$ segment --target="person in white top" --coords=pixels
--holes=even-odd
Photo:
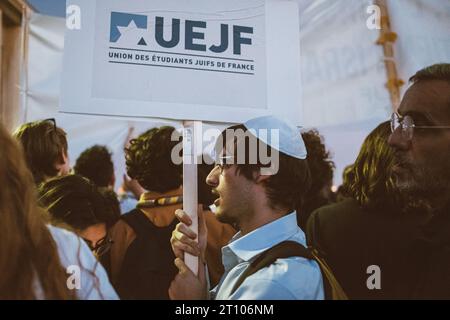
[[[94,256],[84,240],[73,233],[63,229],[48,225],[48,227],[56,243],[61,263],[66,270],[68,286],[74,290],[78,298],[82,300],[117,300],[118,296],[114,289],[110,283],[107,273],[103,267]]]
[[[53,227],[47,227],[44,220],[45,212],[38,207],[33,177],[27,166],[23,152],[18,143],[8,133],[4,128],[0,126],[0,180],[3,186],[0,190],[0,273],[0,299],[59,299],[116,299],[117,295],[109,283],[104,270],[96,261],[84,242],[72,233]],[[81,272],[76,273],[77,266]],[[69,266],[70,274],[66,274]]]

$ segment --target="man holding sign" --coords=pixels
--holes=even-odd
[[[272,116],[265,116],[248,121],[243,125],[233,126],[224,131],[216,144],[216,148],[221,150],[219,154],[220,161],[208,176],[207,183],[211,185],[218,198],[215,202],[217,209],[215,213],[219,221],[234,225],[239,231],[228,245],[222,248],[222,256],[225,272],[217,287],[208,294],[204,260],[206,248],[207,230],[204,215],[199,213],[199,237],[188,227],[193,222],[183,210],[177,210],[176,215],[180,221],[172,235],[171,244],[176,257],[175,264],[179,270],[169,289],[170,299],[273,299],[324,299],[324,292],[320,268],[315,261],[299,257],[288,256],[277,260],[266,267],[251,273],[250,269],[261,254],[285,241],[305,245],[305,235],[297,225],[295,210],[300,207],[311,182],[306,156],[306,149],[299,131],[294,127]],[[191,272],[183,261],[185,252],[198,256],[203,263],[199,263],[198,277]]]
[[[176,222],[174,211],[182,207],[183,196],[182,165],[174,163],[171,159],[172,150],[178,145],[180,136],[173,127],[166,126],[158,128],[153,128],[143,133],[136,139],[131,140],[129,146],[126,150],[126,160],[127,172],[130,177],[136,179],[142,187],[148,190],[142,194],[135,208],[122,216],[120,220],[111,228],[110,237],[113,242],[109,256],[109,268],[111,280],[121,299],[168,299],[167,292],[170,283],[177,271],[172,262],[174,258],[169,246],[170,235],[175,226]],[[233,230],[228,226],[217,222],[212,213],[208,211],[206,221],[208,228],[214,230],[207,239],[208,245],[207,260],[210,265],[210,276],[213,282],[217,281],[223,271],[220,264],[220,256],[215,252],[231,238]]]
[[[68,4],[79,5],[83,13],[83,29],[66,32],[63,81],[60,111],[67,113],[147,118],[160,118],[183,121],[186,135],[183,141],[183,158],[198,156],[192,152],[196,143],[195,125],[191,128],[188,122],[210,121],[224,123],[238,123],[245,119],[275,113],[301,123],[299,18],[297,2],[291,1],[263,0],[200,0],[193,2],[182,1],[68,0]],[[209,179],[220,195],[218,217],[240,228],[241,232],[233,243],[244,245],[247,233],[257,232],[256,240],[251,238],[251,242],[260,246],[244,257],[246,261],[276,244],[279,236],[259,244],[260,233],[291,234],[289,238],[304,243],[304,233],[296,227],[295,210],[308,186],[309,178],[305,149],[298,132],[282,124],[281,135],[296,132],[288,143],[278,148],[278,143],[268,143],[271,151],[281,151],[280,163],[258,159],[257,164],[224,166],[222,170],[214,169]],[[320,272],[316,264],[304,259],[285,259],[295,269],[305,269],[305,285],[315,289],[300,292],[282,286],[292,280],[282,275],[280,293],[274,297],[315,299],[323,296]],[[196,167],[183,160],[183,208],[192,218],[191,230],[197,230],[196,205]],[[173,242],[177,257],[184,259],[183,251],[204,258],[206,232],[201,230],[199,238],[201,251],[194,252],[195,244],[183,244],[182,230],[178,230]],[[187,254],[185,263],[197,273],[197,259]],[[244,297],[242,289],[256,274],[247,279],[232,297]],[[217,292],[217,298],[231,296],[222,289],[231,285],[224,283]],[[225,280],[236,276],[224,260],[226,271]],[[218,179],[218,170],[221,177],[229,174],[232,179]],[[294,293],[288,297],[286,290]],[[266,297],[261,292],[257,298]],[[223,187],[227,195],[221,195]],[[144,277],[136,277],[136,283]],[[270,175],[267,171],[279,172]]]

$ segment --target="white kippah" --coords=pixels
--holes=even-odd
[[[300,129],[274,116],[263,116],[248,120],[244,125],[249,131],[253,135],[264,143],[280,152],[298,159],[306,159],[307,155],[307,151],[301,135]],[[272,141],[272,137],[271,130],[278,130],[279,134],[279,141]]]

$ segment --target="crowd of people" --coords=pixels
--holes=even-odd
[[[223,130],[215,145],[215,164],[207,165],[212,161],[198,161],[198,233],[190,229],[193,222],[183,208],[183,167],[172,160],[173,150],[180,141],[173,141],[175,128],[167,126],[151,129],[128,141],[124,147],[127,173],[119,190],[114,190],[116,179],[111,153],[105,146],[93,145],[80,155],[72,170],[69,164],[67,134],[51,119],[22,124],[12,135],[0,126],[0,180],[5,185],[0,191],[0,299],[244,299],[248,300],[385,299],[450,299],[450,64],[437,64],[418,71],[410,80],[411,84],[391,119],[380,124],[366,138],[355,161],[344,170],[343,183],[336,192],[332,191],[334,165],[331,154],[317,129],[301,132],[295,127],[273,116],[258,117]],[[260,157],[262,148],[276,156],[277,170],[269,174],[266,169],[272,165]],[[193,273],[184,261],[185,253],[198,257],[198,270]],[[280,138],[273,140],[261,133],[276,129]]]

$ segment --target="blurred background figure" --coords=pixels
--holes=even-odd
[[[32,173],[36,186],[55,176],[69,174],[70,168],[68,154],[68,145],[65,131],[57,126],[55,119],[46,119],[46,120],[31,122],[21,125],[13,134],[21,143],[24,151],[28,167]]]
[[[39,188],[39,200],[42,206],[48,210],[52,224],[64,226],[69,228],[83,238],[96,257],[101,261],[105,253],[111,248],[112,242],[108,234],[108,229],[120,218],[120,213],[117,200],[111,199],[114,195],[105,195],[100,192],[96,185],[87,179],[78,175],[68,175],[52,179],[42,184]],[[104,263],[105,267],[110,264]]]
[[[22,152],[17,144],[13,141],[5,130],[0,125],[0,179],[5,187],[0,189],[0,231],[2,235],[2,241],[0,241],[0,271],[2,275],[0,279],[0,299],[68,299],[75,298],[74,294],[68,290],[66,284],[67,276],[59,258],[56,245],[42,218],[43,214],[36,204],[33,179],[24,161]]]
[[[130,211],[135,207],[140,196],[145,191],[136,181],[129,178],[125,175],[123,177],[123,182],[119,190],[119,194],[114,193],[114,187],[116,179],[114,172],[114,164],[112,160],[112,155],[106,146],[95,145],[82,152],[76,161],[74,168],[74,173],[89,179],[92,182],[99,187],[102,192],[109,195],[109,198],[114,204],[117,200],[119,204],[119,212],[124,213]],[[113,196],[117,199],[114,201]]]
[[[96,185],[101,188],[108,188],[113,190],[115,182],[114,165],[112,159],[112,155],[109,151],[106,146],[95,145],[82,152],[76,161],[74,168],[74,173],[87,178]]]
[[[333,202],[333,194],[331,189],[333,184],[333,177],[335,165],[331,159],[330,153],[326,148],[323,139],[317,130],[314,129],[301,134],[304,141],[308,153],[307,157],[308,165],[311,174],[312,182],[311,186],[305,197],[302,209],[297,211],[297,220],[300,227],[304,230],[308,219],[311,213],[318,208],[324,206]]]
[[[16,141],[0,126],[0,180],[6,186],[0,190],[0,232],[2,236],[0,243],[0,299],[114,299],[118,297],[108,281],[105,270],[98,263],[84,242],[70,232],[45,224],[46,212],[38,206],[33,178],[29,170],[22,151]],[[69,289],[67,284],[69,275],[65,271],[70,267],[80,267],[80,285],[79,290]]]
[[[386,143],[391,131],[389,122],[384,122],[371,132],[364,142],[355,163],[347,169],[344,182],[345,192],[349,197],[341,202],[320,208],[313,212],[307,223],[307,234],[308,244],[319,249],[323,254],[350,299],[382,299],[405,298],[408,280],[405,276],[405,270],[409,267],[407,261],[407,250],[418,236],[420,226],[427,218],[410,211],[405,215],[407,204],[411,200],[403,199],[395,186],[392,171],[394,160],[393,149]],[[380,269],[382,281],[380,290],[372,290],[367,284],[369,275],[368,268],[373,265]]]
[[[342,177],[343,183],[338,188],[334,196],[335,202],[340,202],[350,197],[351,197],[350,188],[349,184],[354,178],[353,173],[354,175],[353,169],[353,165],[349,165],[344,168]]]
[[[143,193],[147,191],[139,184],[139,183],[136,179],[132,179],[125,173],[123,177],[122,183],[117,192],[118,198],[120,203],[120,207],[122,214],[129,212],[136,208],[138,201]],[[133,135],[136,129],[132,126],[128,128],[128,133],[124,142],[123,150],[129,148]]]

